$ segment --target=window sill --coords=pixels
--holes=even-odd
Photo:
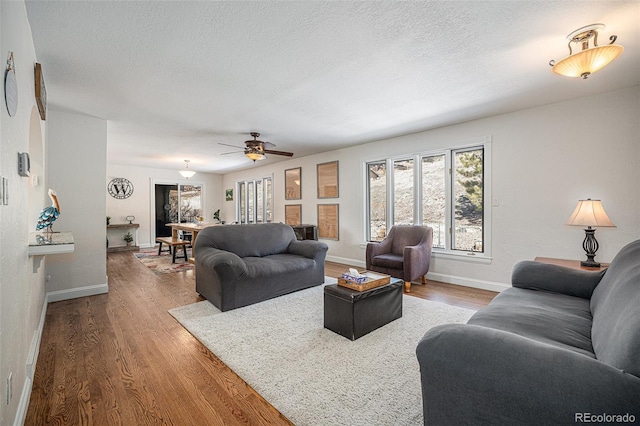
[[[490,264],[492,261],[492,257],[480,253],[470,254],[473,252],[457,252],[445,251],[434,249],[431,254],[436,258],[440,258],[453,260],[485,264]]]
[[[469,254],[472,252],[458,252],[444,251],[440,249],[432,249],[432,256],[436,258],[475,263],[484,264],[492,264],[492,257],[488,256],[484,254]],[[360,246],[363,250],[366,250],[367,243],[361,243]]]

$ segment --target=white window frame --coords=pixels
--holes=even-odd
[[[273,189],[273,177],[271,176],[261,178],[251,179],[236,182],[236,223],[266,223],[273,221],[273,210],[271,213],[271,221],[267,220],[267,207],[269,199],[270,198],[272,209],[273,209],[274,198]],[[259,181],[262,186],[262,202],[263,222],[257,222],[258,203],[257,200],[257,189]],[[249,220],[249,197],[248,184],[253,183],[253,216],[251,222]],[[241,209],[242,205],[241,195],[244,195],[245,217],[245,222],[242,221],[242,213]],[[267,180],[271,181],[271,192],[270,197],[266,197],[267,189]],[[241,185],[244,185],[244,194],[241,193],[240,189]]]
[[[364,209],[365,215],[364,232],[365,240],[370,242],[370,215],[369,208],[370,204],[368,164],[386,162],[387,174],[386,186],[387,230],[393,226],[394,212],[394,197],[393,166],[395,161],[406,159],[414,159],[414,224],[422,226],[422,158],[445,154],[445,169],[450,175],[445,181],[445,193],[447,201],[447,211],[445,215],[445,227],[449,232],[445,232],[445,248],[433,247],[432,252],[435,257],[440,257],[458,259],[464,259],[475,262],[490,263],[492,258],[492,233],[491,226],[492,222],[491,165],[491,136],[485,136],[456,146],[410,154],[399,155],[383,159],[378,158],[363,161],[362,166],[364,181]],[[481,147],[483,151],[483,252],[475,252],[456,249],[452,249],[455,202],[452,198],[453,194],[453,184],[452,161],[454,152],[470,150]]]

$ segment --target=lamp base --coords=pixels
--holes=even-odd
[[[596,262],[594,258],[599,247],[599,245],[595,237],[595,229],[592,229],[590,225],[585,231],[585,239],[583,242],[583,248],[586,253],[587,260],[581,262],[581,266],[590,267],[600,267],[600,263]]]

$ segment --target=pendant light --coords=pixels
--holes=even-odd
[[[184,178],[188,179],[194,175],[195,175],[196,172],[192,170],[189,169],[189,164],[190,160],[184,160],[186,164],[186,166],[184,170],[179,171],[179,172]]]

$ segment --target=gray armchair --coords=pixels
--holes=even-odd
[[[427,226],[397,225],[391,228],[388,234],[382,242],[368,244],[366,250],[366,266],[367,270],[386,274],[401,279],[405,282],[405,291],[410,293],[411,281],[421,278],[422,284],[426,283],[426,275],[429,270],[432,246],[433,234],[432,228]]]

